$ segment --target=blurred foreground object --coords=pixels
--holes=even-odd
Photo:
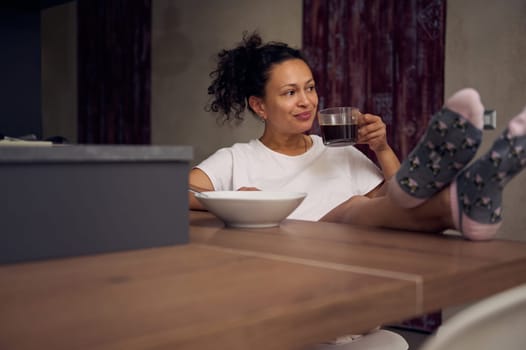
[[[526,334],[524,326],[526,322],[526,284],[519,286],[490,297],[473,305],[457,314],[439,328],[436,335],[423,345],[422,350],[440,350],[471,349],[483,350],[488,349],[500,349],[512,350],[524,349],[526,345]]]

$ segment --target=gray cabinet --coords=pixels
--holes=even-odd
[[[56,145],[47,147],[0,146],[0,241],[0,263],[69,256],[188,243],[188,203],[187,186],[189,166],[192,155],[192,148],[188,146],[105,146]]]

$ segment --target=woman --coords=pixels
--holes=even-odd
[[[365,225],[434,232],[457,228],[469,239],[489,239],[495,234],[500,224],[500,206],[502,186],[526,165],[526,157],[519,147],[526,148],[526,110],[511,121],[510,126],[489,153],[468,168],[463,169],[473,158],[481,141],[483,108],[477,92],[471,89],[463,89],[448,99],[443,109],[434,116],[425,135],[401,166],[396,156],[386,141],[386,128],[380,117],[364,113],[359,120],[358,143],[365,144],[375,153],[380,169],[353,146],[337,148],[325,147],[319,135],[306,135],[317,115],[318,100],[312,71],[300,51],[281,43],[263,44],[258,34],[252,34],[236,47],[219,53],[218,67],[211,75],[214,79],[208,91],[213,97],[209,110],[225,115],[226,119],[242,119],[240,115],[247,108],[265,123],[264,131],[259,139],[221,149],[190,171],[189,186],[202,190],[278,190],[308,192],[306,199],[288,218],[334,221]],[[348,336],[332,345],[343,350],[343,343],[353,343],[357,338],[364,345],[382,338],[394,349],[407,349],[407,342],[384,331],[373,332],[364,338]],[[190,209],[203,209],[199,202],[190,194]],[[485,198],[489,198],[496,206],[489,208]],[[516,145],[515,157],[508,157]],[[504,160],[500,162],[493,154],[497,153]],[[498,185],[492,182],[498,173]],[[358,350],[359,344],[347,347]],[[326,349],[323,344],[317,349]]]
[[[311,127],[317,112],[318,100],[312,71],[300,51],[281,43],[263,43],[258,34],[252,34],[236,47],[219,53],[218,67],[211,75],[214,79],[208,91],[213,98],[209,108],[224,115],[226,119],[237,118],[247,108],[266,123],[263,134],[259,139],[221,149],[190,171],[190,186],[204,190],[278,190],[308,192],[306,199],[288,218],[334,221],[373,226],[433,232],[457,229],[470,239],[490,239],[496,234],[501,221],[501,198],[503,185],[524,168],[526,157],[521,149],[526,147],[526,110],[514,118],[502,136],[488,153],[468,168],[463,169],[474,157],[481,142],[484,108],[476,91],[472,89],[461,90],[447,100],[442,110],[435,114],[425,135],[401,166],[395,154],[387,143],[385,125],[379,116],[364,114],[359,120],[359,134],[358,143],[367,144],[377,157],[380,169],[353,146],[338,148],[325,147],[319,136],[305,134]],[[202,209],[200,204],[190,193],[190,209]],[[497,164],[491,160],[493,153],[506,160]],[[485,186],[473,184],[473,176],[484,182]]]
[[[308,220],[318,220],[330,210],[352,196],[365,193],[371,198],[381,193],[381,182],[395,173],[399,166],[399,161],[387,143],[385,125],[378,116],[365,114],[360,121],[360,143],[367,143],[375,153],[382,171],[354,147],[326,148],[319,136],[305,134],[312,126],[318,107],[318,98],[311,70],[300,52],[283,44],[273,43],[262,46],[260,36],[251,35],[238,48],[220,53],[219,68],[214,72],[215,80],[208,91],[216,97],[211,106],[212,110],[223,113],[228,118],[237,118],[246,107],[264,121],[265,127],[262,137],[247,144],[238,144],[229,149],[223,149],[191,171],[190,185],[209,190],[257,189],[310,192],[303,204],[289,217]],[[190,199],[191,208],[201,208],[193,195]],[[243,169],[237,172],[240,163]]]

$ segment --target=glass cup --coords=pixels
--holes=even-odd
[[[328,146],[334,147],[352,145],[356,144],[357,140],[358,122],[358,116],[361,114],[358,108],[354,107],[334,107],[325,109],[319,111],[318,118],[324,144]]]

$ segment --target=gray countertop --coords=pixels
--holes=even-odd
[[[42,163],[55,162],[121,162],[162,161],[190,161],[193,157],[193,148],[190,146],[166,146],[144,145],[53,145],[49,146],[0,146],[0,164],[5,163],[33,163],[38,162]]]

